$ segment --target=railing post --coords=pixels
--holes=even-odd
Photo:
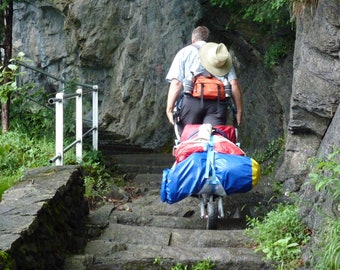
[[[93,86],[92,97],[92,129],[93,127],[92,136],[92,142],[93,148],[94,150],[98,150],[98,86],[96,85]]]
[[[82,105],[82,88],[79,87],[76,92],[77,92],[78,96],[76,98],[76,142],[77,140],[76,147],[76,158],[78,163],[82,162],[82,153],[83,141],[82,137],[83,131],[83,121],[82,117],[83,112]]]
[[[56,166],[62,166],[64,162],[64,153],[76,145],[76,154],[77,162],[81,162],[82,160],[83,137],[92,131],[92,145],[94,150],[98,150],[98,85],[78,84],[77,92],[73,94],[65,94],[62,92],[56,94],[55,98],[50,98],[48,101],[49,105],[56,104],[55,111],[55,149],[56,155],[48,161],[51,163],[55,162]],[[64,100],[76,97],[76,140],[64,149]],[[82,90],[81,86],[92,88],[92,128],[87,133],[83,134],[83,114],[82,95],[88,93]],[[18,61],[18,65],[25,67],[61,82],[62,91],[66,90],[65,89],[66,80],[63,76],[61,79],[42,70],[25,64],[24,62]],[[17,83],[20,85],[21,81]]]
[[[63,124],[64,120],[63,121],[64,115],[64,111],[63,107],[64,99],[64,93],[61,92],[56,94],[56,100],[57,100],[55,109],[56,113],[55,130],[56,142],[55,149],[56,153],[56,157],[58,157],[56,160],[56,166],[62,166],[63,164],[63,157],[64,155],[63,150],[64,130]]]

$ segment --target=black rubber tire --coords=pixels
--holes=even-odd
[[[209,201],[207,205],[207,212],[208,216],[207,219],[207,227],[205,227],[209,230],[216,230],[217,228],[218,215],[217,206],[215,202],[213,201]]]

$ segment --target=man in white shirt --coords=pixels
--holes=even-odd
[[[167,101],[166,113],[170,123],[174,125],[174,120],[173,111],[184,86],[187,82],[191,82],[193,77],[197,74],[207,72],[221,80],[226,84],[230,83],[232,91],[231,96],[236,107],[236,116],[237,124],[240,125],[242,120],[242,99],[241,90],[232,63],[230,54],[224,44],[211,43],[207,43],[209,33],[209,29],[204,26],[198,26],[193,30],[191,38],[192,44],[181,49],[175,56],[166,78],[170,83]],[[227,103],[219,103],[214,100],[204,100],[203,106],[199,99],[191,96],[190,94],[184,94],[181,106],[179,128],[181,133],[186,124],[198,124],[209,123],[213,126],[218,125],[225,125],[227,116]],[[216,62],[218,57],[220,61]]]

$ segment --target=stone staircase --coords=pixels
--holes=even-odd
[[[130,199],[108,203],[90,214],[85,222],[91,232],[91,236],[83,252],[67,258],[64,270],[128,269],[135,270],[170,269],[180,263],[184,266],[191,266],[203,261],[211,260],[214,265],[213,269],[251,270],[262,269],[272,269],[270,265],[263,261],[260,254],[255,253],[250,240],[244,235],[245,215],[251,211],[249,205],[261,200],[261,196],[258,192],[226,197],[224,204],[226,218],[219,221],[217,230],[205,230],[206,224],[199,216],[199,198],[189,197],[175,204],[170,205],[161,202],[159,193],[163,169],[171,167],[175,158],[170,154],[161,154],[136,147],[130,148],[125,144],[125,154],[121,145],[115,149],[115,142],[106,141],[99,146],[105,151],[107,156],[113,162],[132,179],[129,187],[138,195],[134,199]]]

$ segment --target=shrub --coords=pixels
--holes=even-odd
[[[284,149],[284,144],[285,142],[283,137],[280,137],[270,142],[264,151],[262,152],[255,151],[253,155],[254,159],[261,164],[261,171],[262,175],[268,175],[274,172],[275,166],[281,154],[283,153]]]
[[[195,270],[211,270],[213,269],[215,265],[211,260],[212,259],[208,258],[204,260],[196,263],[196,264],[190,266],[186,265],[181,264],[183,263],[178,263],[174,266],[169,269],[172,270],[190,270],[188,269]],[[154,263],[154,265],[162,265],[162,258],[155,258]]]
[[[317,192],[323,191],[329,192],[334,201],[340,200],[340,166],[339,162],[340,156],[340,149],[336,149],[330,154],[328,158],[312,158],[309,162],[311,168],[311,172],[309,175],[310,183],[314,185]]]
[[[323,229],[318,238],[320,239],[318,244],[314,244],[312,250],[314,255],[313,258],[313,269],[320,270],[336,270],[340,269],[340,219],[329,219]]]
[[[301,247],[307,243],[309,239],[309,231],[302,223],[298,215],[298,208],[293,205],[287,205],[279,204],[276,209],[270,211],[262,221],[258,218],[248,218],[248,227],[246,230],[246,234],[254,240],[257,246],[255,250],[256,252],[261,251],[265,254],[265,259],[272,262],[274,266],[276,266],[278,270],[284,270],[293,269],[299,265],[301,253]]]
[[[11,186],[20,180],[25,169],[39,167],[48,165],[49,158],[53,156],[54,146],[54,142],[49,142],[44,139],[36,140],[29,138],[26,134],[14,131],[10,131],[2,134],[0,134],[0,199],[2,193]]]
[[[313,258],[312,263],[315,270],[333,270],[340,269],[340,221],[338,217],[330,216],[325,216],[325,225],[320,232],[316,232],[315,239],[312,248]],[[339,204],[340,194],[340,166],[339,162],[340,154],[340,149],[334,149],[327,158],[313,158],[309,160],[310,169],[311,171],[309,175],[310,181],[308,184],[314,185],[316,192],[323,192],[330,196],[333,201],[333,203],[339,210],[340,202]]]

